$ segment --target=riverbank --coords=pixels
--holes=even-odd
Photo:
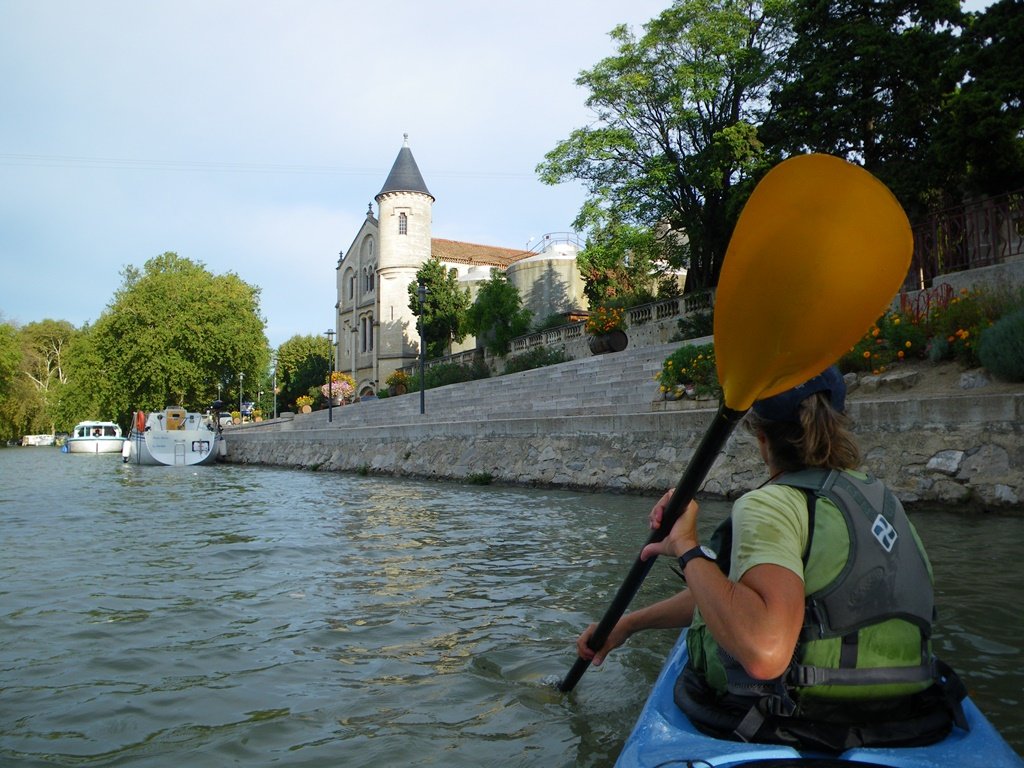
[[[229,462],[456,481],[651,494],[675,485],[715,415],[714,403],[660,401],[649,371],[658,369],[666,351],[660,348],[590,358],[544,369],[430,390],[428,414],[417,413],[418,394],[333,409],[331,422],[323,410],[225,430]],[[848,411],[854,420],[868,471],[884,479],[905,503],[1024,513],[1024,387],[993,381],[955,368],[919,363],[880,377],[860,376],[852,383]],[[737,428],[709,473],[703,493],[729,499],[763,482],[764,469],[752,438]],[[604,377],[616,381],[614,397]]]

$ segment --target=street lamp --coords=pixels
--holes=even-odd
[[[329,329],[323,333],[328,337],[329,343],[329,359],[328,388],[329,392],[328,396],[329,402],[329,422],[333,422],[333,370],[334,366],[333,337],[336,335],[334,329]]]
[[[419,315],[420,343],[420,413],[425,414],[425,355],[426,351],[425,342],[424,306],[428,290],[422,278],[418,282]]]
[[[243,399],[242,388],[242,384],[244,376],[244,372],[239,372],[239,413],[242,414],[242,403]]]

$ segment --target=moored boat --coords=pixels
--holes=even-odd
[[[888,766],[892,768],[935,768],[951,766],[962,768],[1022,768],[1024,762],[968,697],[961,703],[970,729],[965,731],[957,727],[942,741],[928,746],[897,748],[853,748],[837,756],[802,752],[788,746],[722,740],[702,733],[690,722],[674,700],[674,685],[688,659],[684,630],[661,672],[630,736],[616,762],[616,768],[640,768],[648,766],[719,766],[723,768],[740,768],[744,766],[786,766],[790,768],[821,766]]]
[[[106,421],[83,421],[75,426],[70,436],[65,439],[62,449],[65,453],[86,454],[117,453],[121,452],[125,441],[121,427],[114,422]]]
[[[190,466],[213,463],[216,459],[224,455],[224,444],[218,426],[210,419],[197,412],[189,412],[179,407],[168,407],[163,410],[147,413],[140,411],[134,412],[131,431],[122,449],[123,462],[146,465]]]

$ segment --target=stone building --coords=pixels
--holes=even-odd
[[[374,393],[394,370],[415,363],[420,352],[416,318],[409,306],[408,285],[416,280],[417,269],[432,256],[456,272],[459,282],[471,289],[471,296],[495,268],[504,270],[538,321],[554,313],[572,313],[587,308],[575,259],[580,247],[574,236],[546,236],[532,250],[512,249],[434,238],[432,232],[433,198],[420,172],[406,139],[386,180],[376,197],[377,215],[370,204],[364,221],[347,250],[341,253],[336,270],[335,328],[337,332],[334,369],[350,373],[356,381],[358,394]],[[469,338],[453,352],[476,347],[475,339]]]

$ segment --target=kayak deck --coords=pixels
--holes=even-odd
[[[648,766],[712,766],[734,768],[745,765],[790,765],[797,766],[836,765],[845,761],[903,768],[934,768],[952,766],[967,768],[1021,768],[1024,763],[969,698],[963,701],[964,713],[970,726],[970,732],[955,728],[942,742],[924,747],[896,748],[854,748],[837,756],[801,752],[786,746],[722,740],[703,734],[694,727],[675,703],[673,696],[674,685],[687,660],[684,630],[662,670],[634,728],[616,762],[616,768],[642,768]]]

